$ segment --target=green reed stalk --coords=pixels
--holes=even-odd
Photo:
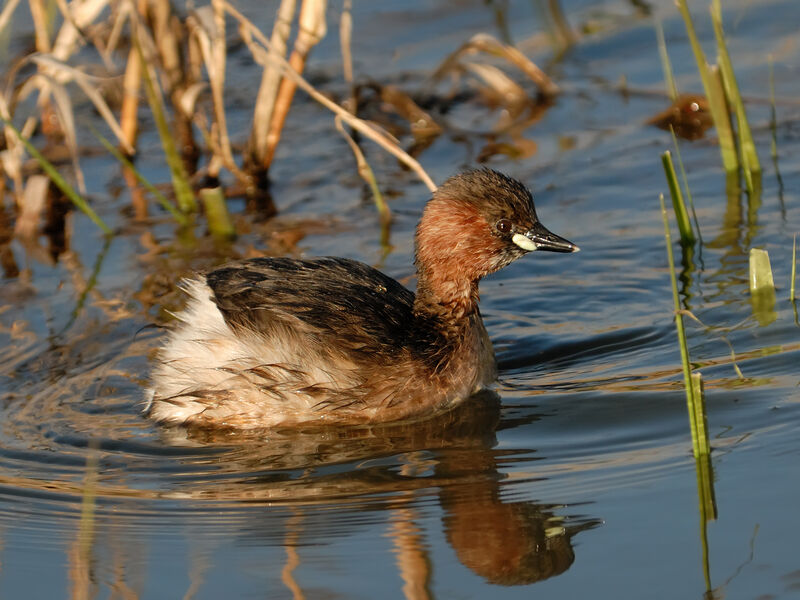
[[[656,17],[654,24],[656,32],[658,48],[665,80],[667,92],[673,102],[677,100],[678,96],[678,90],[674,78],[673,72],[666,45],[662,25],[660,19]]]
[[[718,48],[718,59],[723,78],[724,87],[727,97],[735,112],[739,138],[741,161],[748,190],[751,194],[754,188],[753,176],[761,172],[761,166],[756,152],[751,130],[747,118],[730,57],[726,46],[722,24],[722,17],[720,0],[712,0],[710,10]]]
[[[793,244],[792,263],[791,268],[790,291],[790,301],[794,302],[796,298],[795,292],[796,274],[796,246],[797,236],[795,235],[793,239]]]
[[[177,150],[177,146],[167,123],[163,99],[151,76],[148,62],[146,61],[137,39],[136,46],[142,66],[142,74],[147,99],[152,112],[170,171],[177,204],[185,214],[197,211],[197,203],[181,158]]]
[[[676,217],[681,238],[681,242],[685,245],[693,245],[696,240],[694,235],[675,171],[670,152],[666,150],[661,156],[664,169],[671,195],[673,207]]]
[[[737,152],[734,134],[731,123],[731,118],[725,96],[721,71],[717,65],[707,66],[711,91],[708,96],[710,108],[717,132],[719,141],[721,154],[725,171],[729,173],[736,173],[740,165]]]
[[[25,147],[29,154],[33,157],[48,176],[64,195],[94,223],[102,230],[105,235],[109,236],[113,235],[113,232],[89,205],[83,197],[78,194],[60,174],[53,164],[48,161],[28,140],[24,138],[19,130],[14,125],[4,118],[0,117],[5,126],[11,130]]]
[[[692,377],[688,348],[682,316],[680,304],[672,245],[668,219],[663,194],[659,194],[664,229],[672,290],[675,316],[685,387],[693,443],[695,447],[695,440],[699,439],[696,426]]]
[[[163,208],[182,226],[188,225],[189,221],[186,215],[182,213],[143,175],[127,157],[123,154],[106,138],[96,130],[93,126],[89,125],[93,134],[100,142],[115,158],[119,162],[126,168],[130,170],[138,181],[150,192],[159,204]]]
[[[715,69],[708,64],[696,34],[691,16],[689,12],[686,0],[677,0],[677,4],[683,19],[694,55],[718,135],[724,169],[728,172],[737,171],[739,164],[727,107],[722,86],[718,80],[718,75]]]
[[[697,235],[702,245],[702,237],[696,212],[686,173],[682,159],[677,137],[671,124],[670,127],[670,132],[675,150],[684,190],[690,206]]]

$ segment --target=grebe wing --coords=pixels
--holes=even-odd
[[[287,326],[298,325],[312,339],[321,343],[368,353],[392,351],[405,345],[409,326],[413,321],[414,294],[393,279],[366,264],[348,259],[327,257],[305,260],[286,258],[257,258],[227,265],[208,274],[206,280],[214,295],[213,300],[231,329],[256,333],[268,338]]]

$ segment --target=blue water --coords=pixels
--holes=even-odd
[[[800,586],[796,556],[800,330],[788,293],[792,237],[800,228],[797,44],[800,5],[790,0],[725,2],[726,29],[764,171],[761,199],[727,193],[713,130],[702,140],[680,143],[704,241],[681,272],[682,302],[703,324],[687,320],[690,354],[705,383],[717,519],[704,524],[698,511],[698,490],[680,365],[658,193],[668,193],[658,155],[671,146],[670,135],[645,123],[667,106],[652,21],[630,2],[563,2],[563,11],[579,35],[577,44],[556,60],[534,3],[510,2],[505,12],[508,33],[521,50],[551,72],[564,93],[522,135],[538,147],[529,158],[492,157],[488,164],[525,181],[533,188],[539,215],[547,227],[582,246],[579,255],[531,255],[483,282],[481,307],[502,368],[496,393],[478,397],[450,416],[411,425],[309,432],[209,435],[157,428],[140,416],[143,392],[168,313],[183,301],[174,286],[182,275],[251,254],[341,255],[366,261],[405,281],[413,275],[411,237],[428,193],[422,184],[374,146],[364,148],[395,213],[388,255],[381,246],[377,215],[356,173],[352,157],[325,110],[298,95],[271,173],[278,218],[256,223],[237,199],[230,201],[241,236],[232,246],[214,245],[199,227],[195,242],[178,242],[168,218],[158,215],[145,225],[134,225],[124,209],[131,201],[115,163],[103,155],[82,157],[91,199],[101,216],[121,231],[106,249],[96,227],[78,212],[68,216],[69,252],[50,262],[46,253],[13,240],[8,246],[22,273],[0,283],[0,596],[7,598],[693,598],[762,599],[797,597]],[[418,92],[441,61],[477,31],[502,36],[492,7],[482,3],[398,3],[355,6],[353,52],[357,75]],[[498,114],[473,99],[454,106],[444,133],[418,158],[437,182],[475,161]],[[682,23],[671,1],[650,3],[663,24],[680,91],[701,91]],[[232,133],[236,142],[245,140],[258,74],[240,46],[229,74]],[[747,254],[753,246],[769,250],[778,291],[774,314],[759,321],[750,303]],[[333,94],[342,94],[336,6],[330,8],[329,35],[312,56],[308,72]],[[169,181],[155,131],[144,130],[138,166],[156,182]],[[770,152],[768,63],[775,56],[779,180]],[[692,3],[702,41],[711,56],[714,39],[703,1]],[[247,9],[268,30],[275,7]],[[532,90],[519,71],[508,70],[514,80]],[[82,299],[94,269],[97,282]]]

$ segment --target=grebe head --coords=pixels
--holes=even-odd
[[[464,281],[477,282],[481,277],[498,270],[531,251],[574,252],[579,250],[578,246],[547,230],[538,220],[530,191],[520,182],[493,170],[483,169],[458,174],[450,178],[439,187],[426,207],[416,233],[416,263],[422,284]]]

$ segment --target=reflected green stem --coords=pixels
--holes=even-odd
[[[690,301],[692,298],[693,275],[696,269],[694,262],[694,246],[681,246],[682,254],[682,261],[681,259],[682,269],[679,278],[681,282],[681,287],[680,294],[684,308],[691,311]]]
[[[710,569],[710,556],[707,527],[709,521],[717,519],[717,513],[713,483],[713,468],[709,455],[696,457],[695,463],[697,478],[700,524],[700,534],[702,553],[702,569],[704,577],[707,598],[713,598],[712,591]]]
[[[780,171],[778,162],[777,141],[777,116],[775,100],[774,67],[773,57],[770,53],[768,57],[769,68],[770,106],[771,155],[778,185],[778,196],[780,207],[782,220],[786,223],[786,208],[784,198],[784,183]]]
[[[58,338],[68,331],[76,321],[84,307],[89,294],[96,285],[101,268],[110,248],[112,238],[107,237],[102,248],[98,254],[93,267],[92,272],[84,288],[80,294],[75,307],[72,311],[69,319],[63,328],[57,333],[53,334],[52,339]]]
[[[667,49],[662,26],[661,21],[658,17],[654,17],[654,23],[657,39],[657,43],[666,85],[667,92],[674,103],[678,97],[678,90],[675,82],[672,68]],[[670,124],[670,129],[672,132],[672,127]]]

